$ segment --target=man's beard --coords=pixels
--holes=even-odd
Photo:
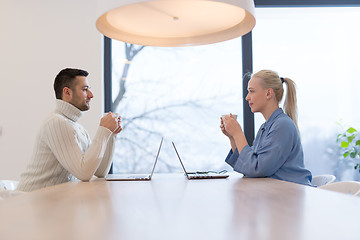
[[[90,101],[89,103],[83,102],[81,103],[83,104],[77,104],[73,101],[71,102],[70,103],[81,111],[86,111],[90,109]]]

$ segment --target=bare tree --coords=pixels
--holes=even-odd
[[[207,111],[218,102],[224,99],[224,96],[215,96],[205,99],[196,98],[188,99],[183,99],[158,103],[155,99],[165,97],[154,95],[152,91],[147,91],[150,89],[165,88],[164,82],[156,80],[146,79],[139,82],[132,82],[126,81],[129,71],[131,62],[139,52],[143,50],[145,46],[138,46],[131,44],[125,43],[125,49],[126,61],[121,75],[119,91],[113,104],[113,111],[119,111],[122,115],[122,120],[123,132],[119,136],[117,140],[119,146],[116,150],[115,155],[115,169],[118,168],[118,171],[125,172],[142,173],[148,171],[153,163],[156,152],[152,150],[162,136],[168,133],[177,133],[185,138],[184,143],[189,136],[184,132],[184,128],[179,127],[185,123],[184,115],[188,119],[196,114]],[[168,162],[174,152],[172,148],[165,149],[168,146],[163,146],[159,159],[160,167],[158,164],[157,169],[163,172],[173,172],[181,166],[177,163]],[[186,126],[188,133],[192,129],[199,130],[199,126],[188,126],[192,124],[198,124],[195,120]],[[133,111],[135,103],[144,108]],[[144,103],[139,105],[139,99],[146,97]],[[187,112],[191,111],[193,113],[187,115],[181,114],[184,110]],[[128,87],[130,95],[124,98]],[[138,87],[142,88],[144,92],[139,92]],[[136,91],[139,97],[132,95]],[[168,90],[175,87],[168,86]]]
[[[126,92],[126,85],[125,85],[129,70],[131,62],[140,51],[144,49],[145,46],[135,46],[134,44],[124,43],[126,59],[124,66],[122,75],[119,82],[120,86],[120,89],[118,94],[113,103],[113,109],[117,109]]]
[[[199,113],[210,110],[203,103],[209,101],[209,99],[197,99],[195,100],[186,100],[184,101],[155,106],[152,108],[132,116],[124,116],[122,120],[124,134],[118,136],[118,142],[121,147],[116,155],[117,159],[121,159],[121,164],[117,163],[121,171],[139,172],[143,172],[150,168],[156,153],[155,151],[149,151],[150,148],[152,150],[164,133],[162,128],[161,130],[158,126],[166,126],[166,132],[178,132],[183,134],[184,141],[187,141],[188,135],[183,132],[180,127],[187,117],[178,113],[178,109],[181,113],[181,109],[191,109],[191,111]],[[163,172],[175,172],[180,166],[178,162],[170,163],[166,160],[170,158],[174,152],[173,149],[167,149],[164,145],[159,160],[162,165],[157,167]],[[187,126],[186,129],[198,129],[198,126]],[[214,98],[210,100],[216,102],[218,98]]]

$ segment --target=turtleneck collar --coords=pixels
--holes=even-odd
[[[56,112],[61,114],[75,122],[81,117],[83,113],[77,108],[71,104],[62,100],[58,99],[56,99]]]

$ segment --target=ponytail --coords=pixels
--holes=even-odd
[[[285,82],[287,86],[287,90],[286,97],[284,103],[284,108],[285,112],[294,122],[299,132],[299,130],[297,122],[297,103],[296,90],[296,86],[294,82],[290,79],[288,78],[284,78],[284,82]]]

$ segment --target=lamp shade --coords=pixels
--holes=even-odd
[[[129,43],[148,46],[162,46],[167,47],[204,45],[232,39],[243,35],[251,31],[255,24],[254,9],[254,4],[253,0],[152,0],[99,0],[100,17],[96,20],[96,26],[99,31],[107,37]]]

